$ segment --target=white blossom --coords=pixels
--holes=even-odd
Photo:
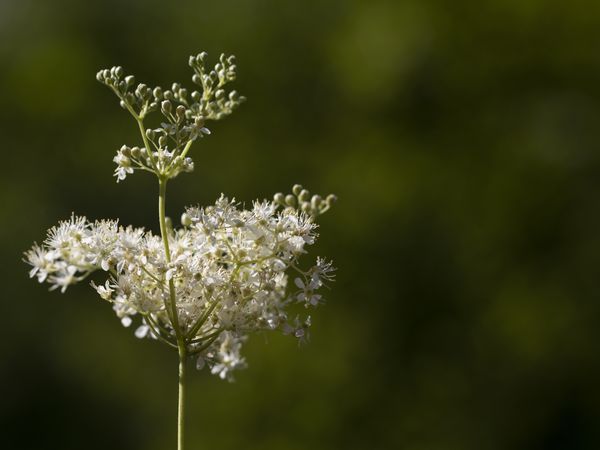
[[[29,275],[61,292],[90,276],[103,277],[103,281],[89,283],[102,299],[109,302],[124,328],[133,326],[135,337],[159,341],[175,349],[179,357],[179,424],[184,420],[185,361],[195,357],[198,371],[207,365],[213,375],[231,381],[236,370],[247,367],[241,352],[242,346],[250,333],[278,330],[297,339],[299,344],[309,341],[310,315],[303,320],[293,311],[301,307],[314,308],[324,302],[321,291],[334,277],[332,264],[319,257],[311,268],[301,268],[300,259],[317,239],[315,218],[330,209],[337,197],[312,195],[300,185],[294,185],[290,194],[276,193],[272,200],[254,201],[248,210],[223,194],[212,206],[187,208],[181,216],[181,228],[177,229],[165,215],[167,182],[181,173],[194,171],[194,163],[189,153],[193,143],[211,134],[205,121],[222,119],[231,114],[246,98],[225,86],[236,79],[235,57],[222,54],[214,68],[206,67],[207,54],[203,52],[189,58],[196,90],[188,90],[175,82],[167,89],[139,84],[119,66],[97,72],[97,79],[117,95],[121,107],[132,115],[140,132],[142,147],[122,145],[113,158],[117,183],[136,172],[149,172],[157,177],[159,188],[158,212],[160,235],[132,226],[123,227],[113,220],[92,221],[74,215],[49,230],[43,243],[25,252],[25,260],[31,267]],[[147,128],[147,115],[160,112],[158,128]],[[182,426],[178,430],[178,449],[183,445]]]
[[[142,315],[143,321],[134,331],[137,338],[154,338],[175,344],[176,328],[173,321],[169,283],[173,284],[176,306],[177,322],[187,339],[188,350],[211,368],[211,372],[224,379],[231,379],[233,371],[246,365],[240,353],[244,339],[251,332],[279,329],[303,342],[307,341],[310,319],[288,321],[289,310],[296,301],[310,308],[322,303],[321,288],[334,277],[332,265],[319,257],[313,267],[306,270],[299,269],[299,259],[315,241],[317,234],[313,217],[295,208],[283,207],[272,201],[255,202],[250,209],[243,209],[234,201],[222,195],[212,206],[187,208],[184,215],[187,226],[169,231],[170,262],[166,259],[161,237],[141,228],[119,226],[116,221],[106,220],[90,222],[84,217],[73,216],[49,230],[43,245],[34,245],[25,255],[32,268],[29,274],[63,292],[71,285],[82,280],[97,270],[108,275],[102,284],[90,283],[101,298],[111,302],[114,310],[124,326],[131,326],[133,316]],[[295,272],[292,285],[300,290],[288,290],[289,272]]]
[[[226,118],[246,100],[234,90],[226,92],[226,85],[236,79],[235,57],[222,54],[213,69],[206,66],[207,53],[203,52],[189,58],[193,82],[199,90],[188,90],[175,82],[167,89],[139,84],[119,66],[99,71],[96,78],[116,94],[122,107],[133,116],[141,135],[141,147],[122,145],[113,158],[117,183],[137,171],[151,172],[158,178],[160,236],[144,229],[121,225],[115,220],[92,221],[75,215],[51,228],[42,244],[35,244],[25,255],[25,261],[31,265],[30,276],[62,292],[96,272],[104,280],[90,283],[101,299],[109,302],[123,326],[130,327],[136,319],[135,337],[158,340],[178,350],[181,361],[196,356],[198,369],[208,364],[212,373],[230,381],[233,371],[246,366],[240,350],[249,333],[279,330],[303,342],[307,341],[311,318],[289,320],[299,304],[311,309],[323,303],[322,290],[334,277],[332,264],[320,258],[308,269],[301,268],[300,259],[317,239],[315,218],[330,209],[337,198],[314,195],[299,185],[294,185],[290,194],[276,193],[272,200],[256,201],[247,209],[222,194],[211,206],[187,208],[181,216],[182,228],[175,228],[165,219],[165,196],[167,181],[195,167],[188,151],[194,142],[211,134],[205,122]],[[147,129],[145,119],[151,113],[160,113],[159,127]]]
[[[311,316],[307,316],[303,323],[297,315],[292,323],[285,323],[282,328],[283,334],[287,335],[291,335],[298,339],[298,344],[300,345],[308,342],[310,338],[309,329],[312,325],[312,321]]]

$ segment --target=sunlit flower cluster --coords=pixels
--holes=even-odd
[[[35,244],[25,255],[26,262],[31,265],[30,275],[62,292],[97,271],[105,273],[108,278],[91,283],[101,298],[111,303],[117,316],[127,328],[137,321],[134,334],[138,337],[158,340],[176,349],[180,359],[180,384],[184,378],[186,358],[194,355],[198,369],[208,364],[212,373],[229,380],[235,370],[246,365],[239,351],[249,332],[278,330],[303,342],[309,339],[310,316],[301,317],[294,305],[314,308],[323,303],[322,290],[334,277],[331,263],[319,257],[311,268],[302,269],[299,260],[317,238],[315,218],[329,210],[337,198],[333,195],[322,198],[295,184],[290,194],[277,193],[271,201],[255,201],[249,210],[222,195],[212,206],[188,208],[181,216],[181,228],[173,229],[165,215],[166,187],[168,181],[182,172],[192,172],[194,164],[188,153],[194,141],[210,134],[205,122],[225,118],[246,99],[235,91],[225,92],[224,86],[236,78],[235,57],[222,55],[212,70],[205,67],[207,55],[203,52],[188,59],[193,72],[192,80],[201,89],[190,93],[178,83],[173,83],[171,89],[151,88],[142,83],[135,86],[134,77],[115,67],[98,72],[97,79],[112,90],[137,123],[142,143],[138,146],[121,146],[113,160],[117,166],[114,174],[119,182],[139,169],[158,177],[160,236],[142,228],[124,227],[112,220],[89,221],[84,217],[73,216],[50,229],[42,245]],[[151,112],[162,113],[158,126],[148,127],[145,121]]]
[[[234,369],[245,366],[239,348],[248,333],[263,330],[278,330],[304,341],[308,336],[309,319],[290,318],[288,311],[291,304],[300,303],[311,309],[323,301],[320,291],[333,277],[333,269],[330,263],[318,257],[315,265],[307,270],[298,268],[299,258],[316,239],[316,225],[312,216],[290,206],[284,207],[273,201],[256,201],[251,209],[242,209],[233,201],[221,196],[214,205],[204,208],[188,208],[182,216],[183,228],[169,231],[170,263],[166,258],[161,237],[143,229],[118,226],[116,221],[88,221],[83,217],[72,217],[50,229],[42,246],[36,245],[25,255],[32,268],[29,274],[63,292],[68,286],[84,279],[97,269],[106,272],[109,278],[102,284],[92,284],[102,299],[110,302],[124,326],[129,326],[136,315],[141,317],[135,336],[157,339],[177,348],[175,319],[181,332],[186,338],[188,355],[198,355],[200,368],[205,362],[222,378],[228,378]],[[170,281],[174,284],[175,307],[171,304]],[[288,283],[288,269],[294,272],[293,283]]]

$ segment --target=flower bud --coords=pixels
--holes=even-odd
[[[153,95],[157,101],[158,101],[162,100],[163,96],[163,92],[162,88],[158,87],[155,87],[153,91]]]
[[[192,221],[190,217],[187,213],[183,213],[181,216],[181,224],[185,227],[187,227],[191,225],[192,223]]]
[[[329,194],[326,198],[326,200],[325,201],[328,206],[330,206],[337,201],[337,196],[333,194]]]
[[[134,83],[135,79],[136,78],[132,75],[127,75],[124,80],[126,85],[129,86],[130,86]]]
[[[170,113],[172,109],[172,105],[170,101],[168,100],[163,100],[161,104],[161,109],[163,113],[168,114]]]
[[[322,200],[321,196],[317,195],[314,195],[311,200],[311,206],[313,210],[318,211],[320,206],[321,206]]]
[[[192,77],[192,81],[197,84],[199,85],[203,84],[201,82],[201,78],[198,74],[194,74]]]
[[[298,195],[299,200],[304,202],[309,200],[310,196],[310,194],[308,190],[304,189],[302,189],[300,193]]]
[[[276,193],[273,198],[273,199],[276,204],[283,205],[285,201],[285,196],[281,193]]]
[[[177,117],[179,120],[183,120],[185,117],[186,110],[185,106],[181,105],[179,105],[176,109],[176,113]]]
[[[299,184],[295,184],[292,189],[293,194],[297,196],[301,193],[302,189],[302,186]]]
[[[115,69],[115,74],[117,78],[121,78],[123,75],[123,68],[121,66],[117,66]]]
[[[285,204],[292,207],[296,206],[296,199],[293,195],[289,194],[285,197]]]
[[[137,97],[141,98],[145,98],[147,95],[148,88],[147,87],[144,83],[140,83],[137,87],[135,93]]]
[[[147,129],[145,133],[147,138],[151,140],[153,140],[155,136],[155,132],[151,129]]]

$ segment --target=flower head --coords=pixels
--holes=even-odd
[[[277,194],[271,200],[255,201],[248,210],[222,194],[211,206],[187,208],[182,216],[182,228],[175,229],[166,222],[165,205],[166,182],[182,172],[190,172],[195,165],[188,155],[192,143],[210,134],[205,122],[222,119],[232,113],[245,99],[235,91],[225,92],[225,86],[236,78],[235,57],[222,55],[214,68],[207,68],[205,52],[189,58],[189,64],[194,73],[192,80],[200,90],[190,91],[174,82],[169,89],[151,88],[142,83],[135,86],[133,75],[125,76],[121,66],[99,71],[96,78],[118,95],[121,106],[133,116],[141,133],[142,146],[121,146],[113,160],[117,166],[114,173],[118,183],[138,169],[153,173],[159,180],[159,209],[160,235],[138,228],[120,226],[116,220],[91,221],[74,215],[49,230],[42,245],[35,244],[25,255],[26,262],[31,265],[30,276],[62,292],[99,270],[107,277],[101,284],[90,283],[103,300],[109,301],[123,326],[130,327],[137,315],[139,320],[134,332],[137,337],[158,340],[177,349],[181,359],[194,355],[198,357],[198,368],[208,363],[212,373],[224,379],[231,379],[232,372],[246,365],[240,353],[242,344],[251,332],[278,330],[296,337],[301,342],[307,341],[311,319],[289,318],[296,303],[312,309],[323,302],[321,288],[333,279],[333,266],[319,257],[315,265],[307,269],[300,268],[300,259],[317,239],[315,219],[331,208],[336,196],[312,195],[300,185],[295,185],[289,195]],[[159,128],[146,128],[144,120],[155,111],[162,115]],[[291,272],[294,282],[287,283]]]
[[[309,321],[288,320],[290,308],[296,302],[312,309],[322,303],[321,287],[333,278],[331,264],[320,258],[307,270],[299,269],[299,259],[316,240],[316,224],[313,217],[295,208],[282,206],[273,201],[256,201],[249,210],[222,195],[214,204],[207,207],[189,207],[184,213],[187,226],[169,231],[170,259],[166,255],[160,237],[145,229],[119,226],[116,221],[105,220],[92,222],[83,217],[74,216],[50,229],[43,246],[35,245],[25,255],[32,268],[29,274],[63,292],[71,285],[84,279],[98,269],[109,276],[102,284],[91,283],[101,298],[110,302],[124,326],[130,326],[133,316],[140,315],[142,324],[134,330],[138,338],[158,338],[174,345],[177,332],[174,315],[181,332],[186,336],[190,353],[198,354],[212,367],[211,372],[229,380],[233,370],[246,366],[238,353],[248,333],[278,329],[303,341],[307,341]],[[172,309],[169,284],[173,284],[176,306]],[[296,273],[291,284],[297,291],[288,286],[289,271]]]

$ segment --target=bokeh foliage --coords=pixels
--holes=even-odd
[[[193,149],[196,172],[182,176],[169,187],[168,213],[176,220],[185,205],[212,202],[222,191],[245,202],[287,189],[296,181],[318,192],[336,192],[341,200],[333,212],[323,217],[319,253],[333,257],[340,271],[327,305],[315,314],[311,345],[300,349],[289,337],[255,336],[248,346],[249,369],[228,385],[202,372],[191,375],[188,443],[210,449],[405,449],[409,450],[594,449],[600,447],[600,282],[600,2],[531,0],[287,1],[243,0],[158,2],[148,1],[3,0],[0,4],[0,141],[4,168],[0,182],[3,296],[0,372],[0,441],[3,449],[172,449],[175,437],[176,355],[161,346],[136,340],[88,286],[76,286],[63,296],[29,281],[20,254],[50,226],[73,211],[91,218],[119,217],[123,223],[157,228],[154,178],[142,174],[117,185],[112,177],[112,155],[121,144],[139,145],[135,124],[94,77],[98,69],[118,64],[150,85],[190,80],[187,57],[205,49],[215,59],[221,51],[237,54],[239,70],[237,88],[249,101]]]

